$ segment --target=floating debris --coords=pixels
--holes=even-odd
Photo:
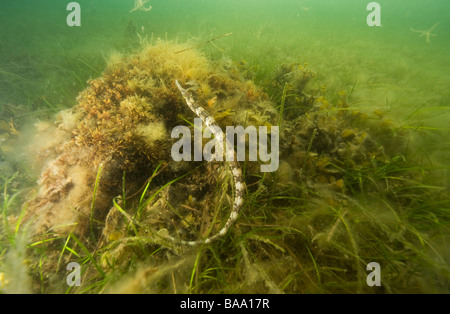
[[[436,23],[428,30],[424,31],[418,30],[416,30],[412,28],[409,29],[413,32],[415,32],[420,34],[419,37],[425,37],[427,43],[431,43],[431,37],[434,37],[438,35],[436,34],[431,33],[437,26],[439,23],[440,22]]]
[[[146,12],[150,11],[152,8],[152,6],[150,6],[146,8],[145,5],[151,0],[135,0],[135,7],[128,13],[130,13],[134,12],[138,10]]]

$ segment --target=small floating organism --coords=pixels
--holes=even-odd
[[[134,12],[138,10],[144,11],[147,12],[151,10],[152,8],[152,6],[150,6],[147,8],[144,6],[151,0],[135,0],[135,6],[131,11],[130,9],[130,13]]]
[[[433,37],[437,36],[437,34],[433,34],[431,33],[436,27],[439,23],[440,22],[436,23],[430,28],[430,29],[426,31],[416,30],[412,28],[409,29],[413,32],[419,33],[421,35],[418,37],[422,37],[425,36],[426,38],[426,42],[429,43],[431,42],[430,38]]]

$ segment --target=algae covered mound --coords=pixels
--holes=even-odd
[[[175,126],[192,124],[194,116],[187,106],[175,84],[175,80],[179,81],[194,94],[198,103],[205,105],[221,124],[256,124],[267,123],[276,116],[276,112],[267,100],[267,96],[251,82],[243,79],[240,73],[231,68],[209,61],[197,51],[188,49],[183,45],[160,41],[156,44],[145,47],[140,53],[127,56],[113,54],[109,59],[107,67],[102,76],[88,81],[89,85],[78,97],[76,106],[58,114],[55,128],[49,125],[41,126],[36,136],[42,140],[31,148],[44,168],[40,177],[38,195],[31,203],[28,215],[37,217],[35,234],[43,234],[48,231],[66,234],[72,232],[83,236],[100,234],[98,228],[104,228],[104,219],[113,205],[112,199],[117,196],[129,196],[140,191],[160,164],[166,167],[159,177],[164,184],[199,165],[194,163],[175,163],[171,157],[171,131]],[[200,202],[207,190],[202,191],[206,179],[196,178],[194,173],[193,187],[183,189],[186,201],[192,193]]]

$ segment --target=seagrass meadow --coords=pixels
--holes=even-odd
[[[0,293],[77,294],[124,293],[180,294],[247,293],[321,294],[348,293],[450,293],[450,195],[449,191],[450,139],[450,26],[446,13],[450,6],[445,0],[379,1],[368,7],[370,1],[294,0],[129,1],[109,0],[65,2],[20,0],[0,3]],[[180,127],[188,133],[187,139],[205,152],[212,142],[195,134],[205,132],[208,123],[224,131],[230,126],[268,130],[266,147],[249,134],[243,136],[245,152],[238,161],[193,159],[196,149],[188,149],[185,160],[174,160],[174,148],[178,140],[172,131]],[[275,171],[263,172],[263,151],[271,151],[277,159]],[[193,122],[198,117],[204,119],[203,129]],[[237,144],[229,150],[239,153]]]

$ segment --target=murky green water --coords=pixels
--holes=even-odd
[[[341,91],[352,95],[349,101],[351,107],[378,112],[387,117],[401,129],[410,131],[417,149],[415,158],[435,167],[436,175],[436,189],[449,189],[448,166],[450,162],[450,26],[448,15],[450,4],[447,0],[411,1],[396,0],[378,1],[381,26],[369,26],[367,20],[372,11],[366,9],[370,1],[328,0],[151,0],[135,11],[135,0],[79,0],[81,26],[69,26],[67,20],[72,11],[67,10],[68,1],[55,0],[51,1],[17,0],[0,2],[0,146],[23,128],[39,119],[47,119],[60,110],[74,106],[79,92],[86,88],[88,79],[99,77],[106,66],[106,60],[113,50],[128,54],[138,50],[144,42],[154,42],[157,37],[182,43],[188,41],[205,53],[211,59],[246,64],[246,69],[257,69],[253,78],[256,83],[266,84],[267,75],[277,65],[285,63],[306,63],[317,76],[310,84],[312,88],[322,89],[327,99],[337,101]],[[14,172],[10,164],[2,170],[2,181],[6,182]],[[2,153],[11,154],[11,146],[1,146]],[[448,211],[447,205],[442,205],[442,210]],[[199,45],[212,39],[208,44]]]
[[[337,90],[355,85],[358,104],[392,110],[396,117],[407,118],[406,124],[447,128],[447,110],[450,94],[448,89],[450,61],[448,55],[450,41],[447,11],[450,5],[444,1],[411,1],[407,3],[400,1],[381,1],[381,27],[368,27],[366,20],[370,12],[365,9],[369,2],[339,1],[151,1],[152,10],[128,12],[134,8],[134,1],[79,1],[81,8],[81,27],[70,27],[65,23],[70,11],[66,11],[67,1],[20,1],[1,3],[0,17],[1,24],[0,33],[1,103],[23,105],[34,110],[46,107],[43,98],[55,106],[64,107],[73,105],[75,96],[82,88],[87,78],[98,76],[104,67],[104,58],[111,50],[128,51],[135,47],[140,37],[155,37],[201,42],[232,31],[233,35],[216,42],[217,50],[210,45],[204,49],[217,58],[223,55],[237,61],[242,59],[268,67],[273,63],[291,61],[306,63],[317,72],[322,84]],[[412,30],[427,30],[437,24],[428,43],[426,37]]]

